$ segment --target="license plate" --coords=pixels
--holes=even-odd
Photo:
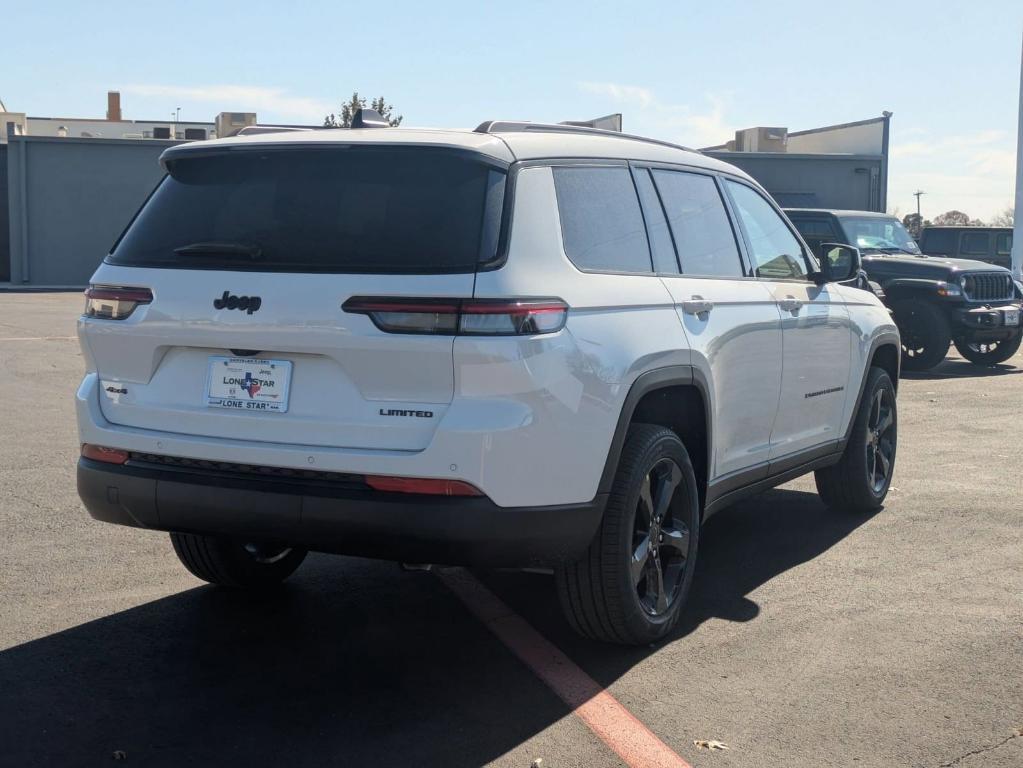
[[[251,411],[287,412],[288,400],[292,361],[210,356],[206,392],[206,406]]]
[[[1020,309],[1008,309],[1004,311],[1004,325],[1009,326],[1018,326],[1020,323]]]

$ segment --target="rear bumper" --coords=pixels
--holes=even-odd
[[[377,492],[278,479],[245,478],[129,464],[118,466],[81,458],[77,467],[78,492],[91,516],[97,520],[148,529],[228,536],[251,540],[275,540],[313,550],[412,562],[497,566],[527,566],[550,565],[579,557],[592,539],[602,516],[605,497],[599,494],[591,503],[540,507],[499,507],[486,497],[446,497]]]

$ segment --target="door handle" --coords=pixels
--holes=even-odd
[[[787,311],[795,314],[804,306],[804,302],[792,296],[786,296],[785,298],[778,301],[779,306],[783,311]]]
[[[713,302],[703,299],[703,297],[697,295],[693,295],[690,300],[686,300],[681,303],[682,309],[684,313],[696,315],[702,319],[712,310],[714,306]]]

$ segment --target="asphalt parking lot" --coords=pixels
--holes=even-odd
[[[104,765],[121,756],[131,765],[474,766],[613,766],[624,764],[551,689],[497,639],[434,573],[405,573],[392,563],[313,555],[278,594],[248,599],[199,584],[180,566],[165,535],[93,523],[75,493],[76,434],[72,398],[83,368],[74,333],[80,294],[0,294],[0,765]],[[806,477],[718,514],[705,529],[691,607],[669,642],[641,650],[606,646],[575,638],[561,618],[550,577],[541,574],[477,573],[483,583],[692,766],[1023,766],[1023,407],[1023,354],[996,368],[980,370],[953,355],[934,371],[902,380],[900,387],[900,441],[892,492],[884,509],[872,517],[848,518],[827,511]],[[723,741],[728,751],[697,750],[699,739]]]

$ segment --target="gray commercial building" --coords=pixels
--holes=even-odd
[[[703,149],[705,153],[740,167],[760,182],[783,207],[831,208],[884,212],[887,208],[889,137],[891,113],[887,112],[876,118],[790,133],[786,128],[760,127],[738,131],[734,139],[727,143]]]
[[[154,140],[60,138],[32,136],[12,136],[0,154],[6,161],[7,217],[0,216],[0,236],[5,228],[10,231],[5,241],[9,249],[5,260],[0,250],[0,279],[6,278],[12,287],[77,287],[85,284],[133,215],[163,175],[157,159],[165,148],[177,142]]]
[[[231,135],[256,123],[256,113],[221,112],[209,123],[123,119],[119,92],[108,92],[106,118],[43,118],[7,111],[0,101],[0,288],[77,288],[85,285],[105,255],[163,175],[158,159],[165,148],[185,140],[198,140]]]

